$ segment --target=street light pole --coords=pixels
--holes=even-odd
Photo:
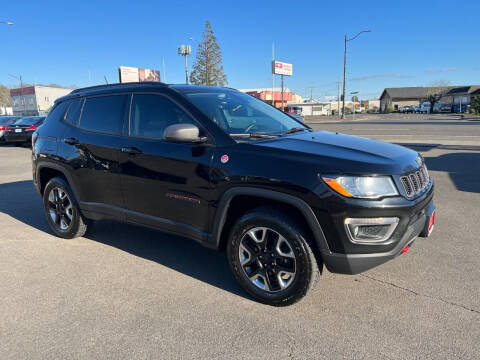
[[[346,93],[345,95],[346,89],[346,76],[347,56],[347,43],[356,39],[360,34],[364,33],[371,32],[371,30],[365,30],[360,32],[352,38],[348,39],[347,35],[345,35],[345,40],[344,61],[344,68],[343,89],[343,97],[342,114],[341,118],[344,119],[345,115],[345,99]]]

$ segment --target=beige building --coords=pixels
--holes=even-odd
[[[11,101],[13,110],[13,115],[26,116],[46,115],[53,105],[55,100],[70,93],[73,89],[68,89],[57,87],[34,85],[34,86],[19,88],[10,90]]]
[[[470,103],[470,99],[473,93],[478,90],[480,86],[469,85],[465,86],[428,87],[414,87],[392,88],[386,88],[383,92],[380,98],[380,111],[384,113],[391,111],[398,111],[401,106],[417,106],[427,100],[429,94],[436,93],[441,93],[445,95],[441,98],[442,102],[453,105],[455,111],[455,107],[461,104],[463,108]]]

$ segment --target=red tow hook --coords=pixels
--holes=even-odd
[[[409,245],[407,245],[402,249],[401,253],[407,253],[409,249]]]

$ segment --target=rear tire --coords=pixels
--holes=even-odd
[[[83,236],[87,229],[88,221],[81,215],[78,204],[68,183],[63,178],[55,177],[50,180],[45,187],[43,195],[43,202],[45,214],[48,222],[51,228],[57,236],[67,239],[70,239]]]
[[[260,208],[251,211],[242,216],[234,225],[228,240],[227,249],[228,260],[231,270],[239,284],[253,297],[260,302],[274,306],[285,306],[290,305],[302,299],[313,289],[320,277],[321,262],[317,263],[311,243],[302,227],[284,212],[269,208]]]

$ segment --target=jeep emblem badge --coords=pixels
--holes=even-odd
[[[221,161],[222,163],[226,163],[230,160],[229,159],[228,155],[225,154],[221,156]]]

